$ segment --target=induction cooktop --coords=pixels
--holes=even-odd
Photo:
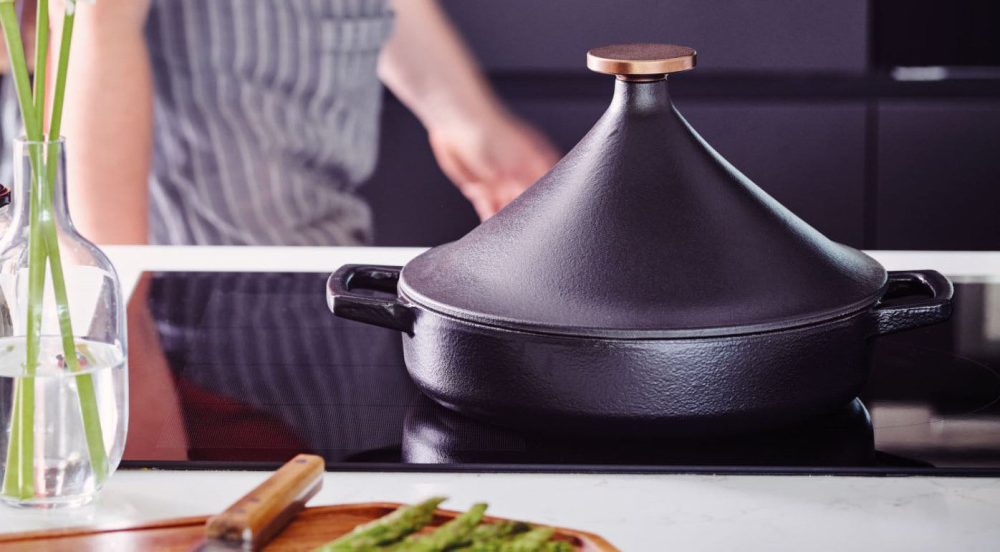
[[[662,437],[640,440],[525,433],[479,423],[442,408],[424,397],[406,374],[399,333],[336,318],[328,311],[325,299],[326,273],[244,273],[166,272],[144,275],[129,305],[130,425],[124,467],[273,469],[297,453],[310,452],[324,456],[329,470],[526,471],[890,474],[1000,475],[1000,282],[957,283],[955,314],[947,323],[877,339],[872,350],[872,375],[859,398],[826,417],[781,431],[699,439]]]

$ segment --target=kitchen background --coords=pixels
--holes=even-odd
[[[583,52],[595,46],[619,42],[670,42],[695,47],[699,52],[697,70],[670,78],[675,104],[708,142],[759,185],[830,238],[858,247],[884,249],[1000,249],[1000,2],[921,0],[765,0],[745,1],[723,0],[442,0],[498,89],[512,108],[547,132],[564,151],[577,142],[606,108],[612,87],[611,78],[586,71]],[[382,150],[376,175],[361,190],[375,206],[377,245],[431,245],[456,239],[478,222],[471,208],[438,170],[419,123],[388,93],[382,124]]]

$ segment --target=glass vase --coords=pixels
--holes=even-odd
[[[68,211],[63,141],[37,142],[18,140],[14,145],[14,176],[9,227],[0,244],[0,457],[0,500],[11,505],[44,508],[79,505],[92,501],[117,466],[122,455],[127,427],[127,366],[125,310],[118,277],[106,254],[75,231]]]

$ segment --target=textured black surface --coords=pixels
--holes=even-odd
[[[617,80],[611,106],[584,139],[544,177],[510,205],[459,240],[430,250],[409,263],[403,272],[400,291],[419,304],[459,318],[488,322],[497,321],[506,327],[560,333],[592,334],[619,331],[677,332],[691,330],[738,328],[743,332],[799,325],[852,312],[874,301],[886,280],[881,265],[857,250],[832,242],[771,198],[715,152],[691,128],[671,104],[666,81],[636,84]]]
[[[423,312],[418,315],[412,337],[404,336],[404,358],[411,376],[424,393],[446,407],[480,420],[521,429],[541,429],[605,435],[631,433],[639,435],[742,432],[793,425],[826,414],[851,400],[860,390],[866,376],[867,328],[862,315],[801,329],[749,336],[692,339],[626,340],[573,338],[501,331]]]
[[[935,271],[927,271],[902,271],[889,273],[889,286],[879,305],[874,311],[878,335],[884,335],[945,321],[952,315],[954,286],[946,277]],[[917,298],[912,298],[898,302],[898,297],[906,297],[908,293],[918,294]],[[918,296],[924,294],[924,299]]]
[[[390,285],[400,267],[344,265],[328,281],[328,303],[337,316],[403,331],[404,357],[409,373],[424,393],[442,405],[475,419],[522,429],[546,429],[588,434],[682,435],[762,431],[798,424],[831,412],[857,395],[867,376],[868,338],[945,321],[950,316],[953,290],[950,281],[934,271],[889,273],[889,284],[883,297],[865,309],[829,321],[783,330],[741,335],[662,339],[617,339],[531,333],[449,317],[428,310],[401,297],[371,298],[365,291],[391,292]]]

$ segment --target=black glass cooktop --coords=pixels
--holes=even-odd
[[[859,398],[826,418],[780,432],[699,439],[661,438],[639,441],[521,433],[472,421],[442,408],[423,397],[406,375],[398,333],[332,317],[325,304],[325,273],[179,273],[145,274],[129,306],[131,416],[125,467],[271,469],[300,451],[321,454],[331,470],[585,471],[628,472],[827,473],[1000,475],[1000,283],[965,283],[957,285],[955,314],[949,323],[877,339],[874,349],[872,377]]]

